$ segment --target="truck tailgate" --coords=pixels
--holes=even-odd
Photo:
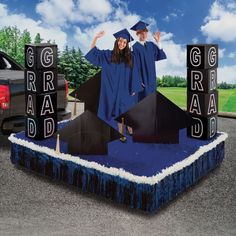
[[[10,103],[9,116],[14,116],[23,115],[23,111],[25,111],[25,107],[24,78],[24,73],[23,71],[3,70],[1,71],[0,72],[0,84],[4,84],[9,85],[10,93]]]
[[[25,94],[24,75],[24,71],[2,70],[0,72],[0,84],[4,84],[9,85],[10,91],[10,103],[9,116],[21,116],[25,114]],[[58,74],[58,79],[57,100],[57,104],[58,110],[65,110],[67,103],[65,88],[65,79],[64,75],[60,74]]]

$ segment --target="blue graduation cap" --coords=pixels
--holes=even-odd
[[[123,29],[113,34],[113,36],[117,39],[118,38],[122,38],[127,39],[128,42],[130,42],[134,40],[126,28],[124,29]]]
[[[146,28],[149,24],[146,23],[142,21],[137,22],[134,26],[133,25],[130,29],[135,31],[140,30],[142,30]]]

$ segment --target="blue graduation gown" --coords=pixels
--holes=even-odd
[[[102,119],[108,122],[113,118],[111,117],[116,117],[126,111],[134,105],[135,105],[135,99],[132,95],[132,91],[136,91],[141,90],[141,84],[137,85],[135,81],[138,77],[134,76],[132,81],[131,76],[133,72],[129,66],[124,63],[111,63],[112,51],[110,50],[100,50],[96,47],[93,47],[84,57],[92,64],[102,67],[101,74],[101,85],[99,102],[98,113],[97,115]]]
[[[141,80],[144,85],[143,91],[139,93],[138,97],[138,101],[142,100],[143,98],[156,91],[156,78],[155,61],[166,59],[166,55],[164,51],[161,49],[159,49],[157,45],[152,42],[146,42],[146,46],[145,46],[138,42],[136,42],[133,46],[133,52],[136,58],[134,66],[135,70],[138,70],[140,75],[141,75]]]

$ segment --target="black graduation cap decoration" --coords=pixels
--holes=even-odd
[[[115,119],[120,122],[123,116],[124,118],[124,123],[129,126],[133,127],[133,142],[159,143],[179,143],[179,129],[181,129],[190,126],[194,122],[192,118],[185,112],[165,97],[165,96],[158,92],[154,92],[145,98],[129,110]]]
[[[89,154],[94,155],[105,155],[109,152],[107,146],[108,142],[113,141],[122,137],[123,137],[119,132],[100,119],[98,117],[88,110],[86,111],[71,121],[65,127],[61,129],[56,133],[54,134],[54,138],[56,138],[58,133],[60,135],[60,139],[68,143],[68,153],[72,155],[76,155],[80,154],[87,155]]]
[[[130,42],[134,40],[130,34],[127,29],[123,29],[119,31],[113,34],[113,35],[116,39],[120,38],[120,37],[125,39],[129,42]]]
[[[149,24],[142,21],[138,21],[135,25],[130,28],[132,30],[136,31],[140,30],[144,30]]]
[[[95,114],[97,114],[98,110],[100,93],[101,81],[101,71],[100,71],[91,78],[82,84],[78,89],[73,91],[70,95],[71,96],[80,100],[84,102],[85,104],[85,110],[88,110],[94,113]]]

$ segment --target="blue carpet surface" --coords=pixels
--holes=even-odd
[[[200,146],[207,145],[219,136],[219,133],[212,139],[206,141],[188,138],[186,133],[186,129],[182,129],[184,130],[180,130],[179,139],[179,144],[157,144],[137,143],[133,143],[132,138],[128,135],[126,143],[122,143],[118,140],[109,143],[108,148],[108,155],[80,155],[80,158],[90,161],[94,161],[98,163],[107,167],[111,167],[120,168],[135,175],[141,176],[145,176],[149,177],[155,175],[159,173],[164,169],[171,166],[176,163],[183,160],[198,150]],[[16,134],[16,138],[19,138],[27,141],[32,142],[38,145],[47,147],[55,149],[56,144],[56,140],[52,138],[46,140],[40,141],[30,139],[26,137],[24,132]],[[67,144],[61,141],[61,153],[67,153]],[[68,123],[66,122],[58,124],[58,129],[62,128]]]

